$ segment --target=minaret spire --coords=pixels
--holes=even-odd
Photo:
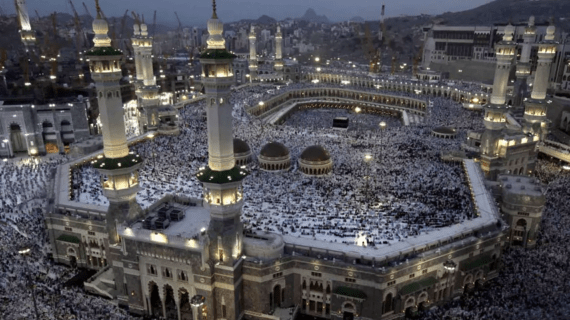
[[[212,19],[218,19],[217,13],[216,10],[216,1],[214,0],[212,0],[212,4],[213,10]]]
[[[100,5],[99,4],[99,0],[95,0],[95,2],[97,14],[96,18],[99,19],[101,19],[102,18]]]

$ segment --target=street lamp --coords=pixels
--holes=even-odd
[[[364,159],[365,163],[367,164],[366,175],[365,180],[366,178],[366,183],[365,187],[367,200],[369,200],[369,189],[370,171],[370,164],[373,159],[373,156],[370,154],[365,154]]]
[[[356,113],[360,113],[362,109],[359,107],[357,107],[354,109]]]
[[[34,287],[34,285],[30,283],[30,278],[31,276],[29,268],[27,259],[25,258],[30,255],[31,249],[28,247],[23,247],[18,250],[18,254],[24,257],[24,261],[26,266],[26,271],[27,275],[26,278],[27,284],[30,289],[32,293],[33,302],[36,319],[38,320],[40,319],[38,310],[37,305]]]
[[[447,278],[446,285],[446,289],[449,289],[448,293],[450,294],[448,295],[452,295],[452,288],[450,288],[450,282],[452,277],[455,272],[457,265],[453,260],[448,260],[443,263],[443,265],[444,269],[448,275]]]
[[[202,318],[203,317],[199,317],[199,311],[200,313],[202,312],[202,308],[205,302],[205,297],[201,295],[196,295],[191,298],[190,302],[192,309],[193,316],[193,320],[198,320]]]
[[[380,133],[380,143],[381,147],[380,154],[380,160],[383,160],[383,132],[386,128],[387,126],[386,122],[382,121],[379,123]]]

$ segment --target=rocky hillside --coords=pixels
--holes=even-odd
[[[453,25],[488,25],[496,23],[504,23],[510,20],[514,23],[527,21],[531,14],[535,16],[537,23],[548,21],[551,17],[555,17],[555,24],[567,32],[570,31],[570,1],[564,0],[496,0],[476,8],[470,10],[458,12],[448,12],[435,17],[435,21],[442,24]]]

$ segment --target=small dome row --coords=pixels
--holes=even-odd
[[[318,145],[314,145],[306,148],[301,154],[298,160],[299,168],[304,174],[317,176],[330,174],[332,171],[333,163],[330,153],[324,148]],[[270,142],[263,146],[259,154],[258,158],[260,169],[266,171],[275,171],[288,170],[291,165],[291,157],[289,149],[281,143],[277,142]],[[251,159],[252,152],[248,145],[242,140],[238,139],[234,139],[234,154],[237,165],[246,165]]]

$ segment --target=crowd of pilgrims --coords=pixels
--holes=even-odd
[[[438,151],[457,147],[457,143],[466,137],[463,131],[457,140],[439,140],[429,135],[429,130],[434,126],[451,125],[457,128],[481,129],[480,117],[472,122],[471,115],[452,102],[436,97],[433,108],[422,125],[404,128],[395,119],[344,113],[353,122],[372,129],[378,121],[386,121],[389,127],[384,131],[363,132],[352,126],[346,131],[335,131],[318,126],[304,126],[301,113],[293,115],[284,126],[270,127],[249,117],[241,108],[235,110],[235,136],[245,139],[256,152],[265,143],[273,139],[288,145],[294,160],[307,145],[320,144],[329,150],[335,162],[334,175],[324,178],[307,178],[294,170],[277,174],[258,171],[255,165],[251,168],[252,176],[245,180],[246,204],[244,218],[251,229],[281,228],[283,232],[298,233],[294,226],[306,234],[331,231],[338,222],[346,229],[366,229],[369,219],[376,218],[378,230],[391,230],[393,237],[419,232],[427,220],[413,210],[407,211],[404,203],[423,204],[427,210],[432,205],[439,209],[439,223],[468,218],[470,211],[447,214],[459,204],[458,199],[467,191],[462,183],[462,169],[457,165],[441,163]],[[33,283],[39,312],[42,319],[132,319],[110,301],[86,294],[83,290],[62,285],[77,272],[65,266],[55,265],[49,257],[49,245],[42,213],[49,208],[47,198],[57,165],[69,160],[67,156],[53,156],[32,159],[0,161],[1,192],[0,227],[0,319],[33,318],[34,309],[29,281]],[[471,293],[421,314],[423,319],[564,319],[570,312],[570,249],[567,245],[570,241],[570,173],[551,160],[541,159],[535,174],[547,185],[547,202],[535,249],[509,248],[502,257],[503,265],[500,276]],[[205,164],[207,159],[203,104],[181,109],[182,128],[180,137],[156,136],[153,141],[138,144],[132,147],[147,160],[141,174],[143,200],[151,201],[161,194],[161,188],[198,197],[201,189],[193,177],[196,168]],[[343,114],[344,110],[334,110],[329,113],[316,110],[305,110],[303,115],[328,122],[332,116]],[[340,216],[328,222],[326,214],[331,207],[352,202],[353,206],[347,211],[332,211]],[[364,152],[372,153],[374,158],[369,167],[361,160]],[[236,103],[252,92],[236,92],[231,99]],[[25,246],[30,248],[29,257],[22,257],[17,252]],[[93,179],[86,191],[100,179],[92,170]],[[430,193],[438,192],[440,200],[429,198]],[[279,208],[279,215],[272,216],[269,210]],[[260,202],[264,213],[255,215]],[[339,198],[336,203],[322,200]],[[363,204],[356,207],[354,198]],[[440,188],[427,191],[427,186]],[[77,172],[91,170],[87,166]],[[350,145],[350,152],[341,144]],[[343,185],[342,178],[351,182]],[[401,189],[393,189],[399,182]],[[469,201],[466,193],[463,201]],[[301,216],[295,212],[307,212]]]
[[[503,266],[498,277],[476,290],[463,296],[459,299],[448,302],[442,306],[421,313],[420,318],[425,320],[456,319],[474,320],[547,319],[568,319],[570,314],[570,249],[568,245],[570,238],[570,172],[562,169],[560,162],[547,159],[538,159],[537,176],[547,186],[546,191],[547,200],[538,235],[536,248],[530,249],[515,247],[508,248],[503,254],[502,259]]]
[[[256,158],[250,166],[251,176],[244,180],[245,201],[242,217],[247,228],[252,231],[278,232],[283,234],[351,244],[365,236],[367,245],[388,244],[438,228],[451,225],[473,217],[473,206],[461,163],[442,162],[441,152],[458,149],[464,136],[454,140],[444,140],[431,136],[431,129],[436,126],[451,125],[465,130],[480,123],[471,120],[472,114],[453,102],[443,98],[434,98],[432,110],[420,126],[404,127],[399,118],[377,114],[357,114],[353,110],[339,109],[307,109],[293,113],[284,125],[272,126],[251,117],[245,112],[244,101],[251,97],[263,98],[269,91],[278,93],[284,87],[260,86],[233,91],[230,102],[234,105],[234,135],[248,143],[255,157],[264,144],[273,141],[281,142],[290,149],[293,169],[281,173],[259,171]],[[207,140],[204,113],[205,101],[181,108],[182,127],[180,136],[158,136],[130,147],[146,160],[140,172],[141,189],[136,198],[144,209],[167,194],[182,195],[193,198],[201,198],[202,188],[195,176],[196,172],[207,163]],[[108,205],[102,193],[98,172],[88,164],[73,171],[73,199],[92,204]],[[321,145],[331,153],[334,164],[331,176],[319,178],[305,177],[298,169],[297,160],[304,149],[312,145]],[[349,130],[341,131],[332,128],[333,119],[340,116],[349,117]],[[387,122],[387,128],[381,132],[378,124],[382,121]],[[315,86],[304,84],[293,84],[294,89]],[[365,161],[365,155],[372,156],[372,161]]]
[[[124,311],[102,298],[86,294],[82,289],[63,285],[78,271],[62,265],[57,265],[49,258],[50,246],[44,222],[44,212],[49,208],[48,199],[57,165],[70,160],[66,155],[51,155],[46,157],[28,158],[17,158],[0,162],[0,187],[1,191],[0,224],[0,320],[35,319],[36,316],[32,296],[32,283],[40,319],[66,319],[105,319],[120,320],[132,318]],[[23,256],[18,253],[26,248],[30,249],[27,256]]]

